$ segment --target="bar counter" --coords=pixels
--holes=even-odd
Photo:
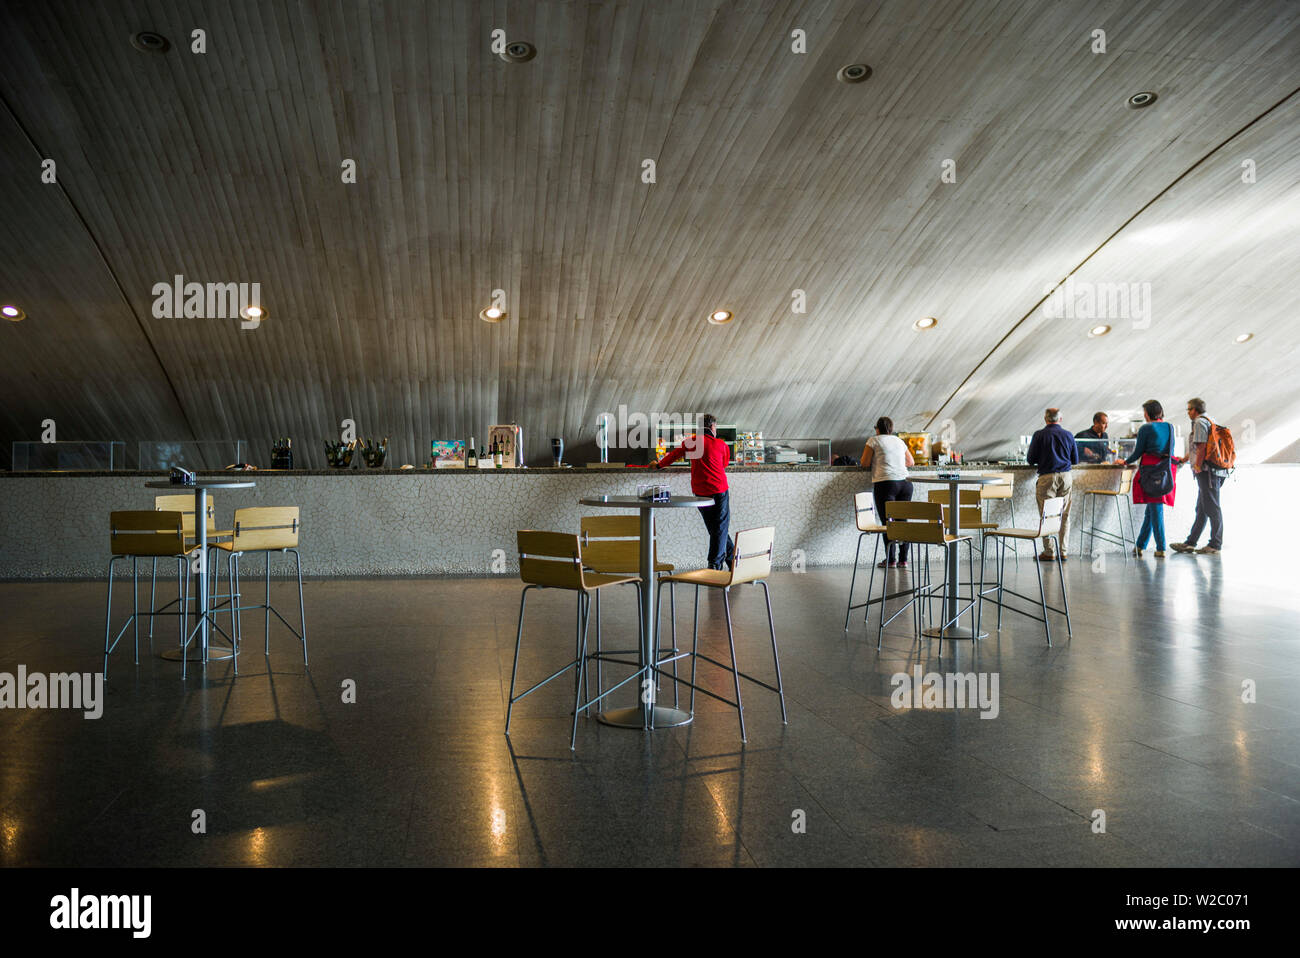
[[[201,473],[253,480],[255,488],[215,496],[217,529],[229,529],[236,507],[294,505],[301,507],[303,569],[310,576],[487,575],[517,573],[515,531],[521,529],[576,531],[586,509],[577,503],[584,496],[635,493],[638,482],[663,481],[677,496],[690,494],[687,470],[541,468],[488,470],[364,469]],[[144,484],[161,476],[156,472],[10,473],[0,473],[0,580],[51,577],[102,578],[108,565],[108,512],[152,507],[155,493]],[[850,564],[854,555],[853,494],[870,488],[869,474],[859,467],[731,466],[731,530],[770,525],[777,529],[775,564],[780,569]],[[1222,489],[1229,548],[1254,502],[1285,501],[1300,490],[1300,465],[1258,465],[1240,467]],[[659,528],[660,559],[686,569],[703,566],[707,540],[700,517],[685,511],[667,518]],[[1077,554],[1086,489],[1116,488],[1121,470],[1112,466],[1078,466],[1074,471],[1068,552]],[[1017,525],[1030,525],[1036,515],[1032,466],[970,465],[962,472],[1013,472]],[[1179,469],[1177,504],[1165,517],[1171,537],[1185,535],[1194,511],[1195,487],[1189,469]],[[1115,508],[1110,501],[1098,503],[1099,527],[1115,532]],[[1011,525],[1008,500],[991,502],[991,520]],[[1117,553],[1118,546],[1097,542],[1097,549]],[[927,489],[918,484],[915,498],[924,499]],[[1142,509],[1132,511],[1139,526]]]

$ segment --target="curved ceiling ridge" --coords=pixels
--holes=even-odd
[[[1084,257],[1021,315],[978,362],[971,369],[945,400],[937,408],[924,427],[930,429],[957,397],[960,392],[1031,316],[1071,277],[1081,269],[1142,214],[1211,158],[1300,93],[1298,86],[1206,152],[1140,207]]]

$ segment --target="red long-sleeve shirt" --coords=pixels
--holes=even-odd
[[[696,438],[688,439],[679,446],[668,452],[657,464],[662,468],[687,455],[688,446],[702,439],[704,446],[697,457],[687,457],[690,464],[692,493],[698,496],[712,496],[729,490],[725,469],[730,460],[731,451],[727,443],[711,435],[704,434]]]

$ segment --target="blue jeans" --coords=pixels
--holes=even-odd
[[[1157,549],[1165,552],[1166,544],[1163,509],[1163,503],[1146,503],[1144,517],[1135,546],[1139,549],[1145,549],[1153,532]]]
[[[709,533],[708,567],[712,569],[725,569],[733,560],[734,547],[729,537],[729,495],[727,491],[713,495],[713,504],[703,507],[698,510]]]

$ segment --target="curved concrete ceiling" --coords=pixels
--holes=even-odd
[[[21,303],[29,318],[0,325],[0,441],[39,439],[43,419],[57,420],[59,439],[268,439],[288,434],[320,465],[319,441],[351,418],[363,435],[392,435],[397,462],[424,462],[429,439],[483,435],[488,422],[521,422],[532,459],[546,457],[548,435],[583,446],[602,411],[703,412],[776,436],[826,436],[855,456],[876,417],[891,414],[901,428],[949,429],[968,452],[1003,452],[1053,404],[1080,430],[1096,408],[1123,414],[1155,395],[1181,420],[1182,399],[1201,394],[1218,418],[1248,433],[1243,459],[1265,459],[1300,438],[1300,393],[1289,380],[1300,329],[1300,5],[1293,2],[816,2],[214,2],[94,4],[56,0],[0,9],[0,301]],[[199,282],[257,282],[271,318],[247,331],[237,319],[155,318],[153,288],[177,275]],[[538,46],[535,60],[512,64],[489,49],[494,28]],[[139,52],[128,40],[143,28],[171,39],[167,53]],[[495,290],[503,290],[508,320],[492,326],[477,318]],[[838,83],[835,71],[853,61],[872,65],[866,83]],[[1089,292],[1101,292],[1106,318],[1079,316]],[[1125,98],[1144,89],[1159,94],[1153,106],[1129,110]],[[705,322],[718,306],[735,311],[729,326]],[[42,183],[42,160],[56,161],[57,183]],[[205,30],[206,53],[192,53],[192,30]],[[1068,292],[1074,315],[1048,316]],[[344,161],[356,161],[356,183],[343,183]]]

